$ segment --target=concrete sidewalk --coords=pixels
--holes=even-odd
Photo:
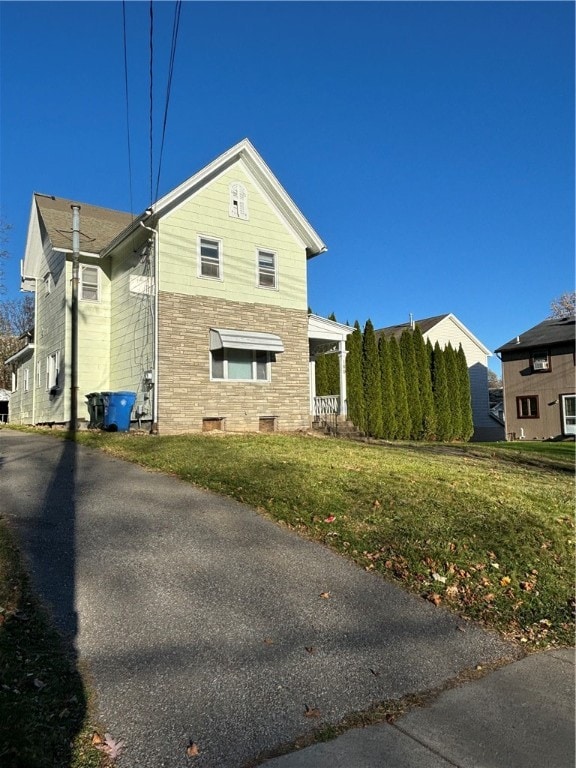
[[[36,588],[53,610],[58,625],[72,637],[81,661],[93,677],[101,719],[113,737],[127,743],[119,768],[237,768],[253,764],[322,725],[335,724],[375,703],[441,687],[467,670],[518,657],[518,649],[500,638],[384,581],[318,544],[300,538],[247,507],[162,474],[147,471],[69,442],[2,429],[0,433],[0,477],[2,484],[2,511],[15,529],[29,560]],[[401,726],[435,710],[436,705],[401,719],[397,728],[381,728],[398,740]],[[199,756],[190,760],[185,754],[191,739],[198,744]],[[373,765],[357,761],[358,749],[341,765]],[[377,765],[404,766],[379,754]],[[481,686],[506,674],[505,668],[481,682]],[[319,718],[306,717],[306,706],[319,711]],[[421,749],[411,737],[411,755]],[[364,730],[361,737],[371,740],[373,731]]]
[[[452,768],[573,768],[575,761],[574,650],[563,649],[532,655],[493,672],[481,679],[444,692],[431,705],[414,710],[391,724],[382,724],[349,731],[333,741],[316,745],[266,762],[266,768]]]

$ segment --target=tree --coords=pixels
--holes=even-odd
[[[380,363],[374,328],[369,318],[365,325],[363,337],[363,364],[364,394],[366,418],[366,430],[367,434],[376,438],[382,438],[382,397]]]
[[[503,387],[502,381],[495,371],[488,369],[487,376],[488,374],[488,385],[489,389],[499,389]]]
[[[393,373],[395,410],[396,422],[396,439],[402,440],[406,440],[410,438],[411,430],[411,425],[403,363],[398,342],[393,335],[389,341],[389,356],[391,369]]]
[[[26,294],[24,298],[0,301],[0,388],[9,389],[11,385],[11,377],[12,371],[11,366],[5,365],[4,361],[16,352],[22,344],[20,338],[25,332],[33,328],[34,320],[34,299],[30,294]]]
[[[365,431],[365,413],[363,379],[362,366],[362,334],[358,321],[356,321],[354,327],[354,332],[348,335],[346,343],[348,352],[346,369],[347,385],[348,411],[348,417],[359,430]]]
[[[568,317],[574,318],[576,315],[576,292],[567,292],[552,301],[550,306],[551,312],[550,318],[555,318],[560,319]]]
[[[457,353],[457,366],[460,379],[460,393],[462,421],[462,432],[461,436],[464,441],[470,440],[474,432],[473,413],[472,409],[470,377],[467,361],[461,343]]]
[[[449,395],[450,431],[450,439],[460,439],[462,432],[462,412],[461,407],[462,399],[460,390],[461,386],[461,380],[459,374],[455,350],[449,342],[444,351]]]
[[[3,262],[9,257],[9,253],[5,246],[8,241],[7,234],[11,228],[11,225],[5,221],[1,216],[0,219],[0,293],[5,293]]]
[[[428,348],[424,341],[420,328],[416,326],[413,332],[413,344],[417,367],[422,415],[422,438],[426,440],[430,440],[434,438],[436,430],[436,419],[433,392],[432,387],[431,364]]]
[[[326,355],[322,354],[316,355],[315,364],[316,395],[320,397],[329,394],[328,389],[328,384],[326,366]]]
[[[422,423],[422,410],[420,397],[418,371],[416,361],[413,342],[413,331],[407,329],[402,332],[399,344],[404,370],[407,395],[407,399],[411,425],[410,438],[417,440],[422,439],[423,432]]]
[[[379,351],[381,380],[382,400],[382,433],[384,438],[390,440],[395,439],[397,431],[396,422],[396,407],[395,400],[393,372],[390,360],[389,342],[383,334],[379,339],[378,345]]]
[[[436,431],[438,440],[443,441],[451,440],[451,424],[448,382],[444,349],[443,351],[437,341],[434,346],[433,355],[433,386],[436,415]]]

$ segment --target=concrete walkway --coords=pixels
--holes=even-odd
[[[179,768],[186,765],[235,768],[251,764],[323,724],[332,724],[377,702],[439,687],[468,669],[517,656],[517,649],[495,636],[389,584],[317,544],[303,540],[258,515],[252,509],[170,478],[49,437],[30,436],[4,429],[0,431],[0,475],[3,513],[13,524],[29,557],[37,589],[53,609],[58,624],[72,636],[81,660],[93,674],[102,719],[113,736],[126,742],[121,768]],[[404,765],[379,755],[377,763],[357,761],[356,752],[342,766]],[[188,758],[185,751],[191,740],[198,744],[199,757]],[[319,711],[316,718],[306,717],[306,707]],[[442,765],[431,761],[405,765]],[[415,711],[397,725],[417,717]]]
[[[574,652],[570,649],[561,649],[529,656],[489,674],[481,679],[444,692],[429,706],[414,710],[391,725],[386,724],[351,730],[333,741],[321,744],[266,762],[265,768],[451,768],[571,768],[575,765]]]

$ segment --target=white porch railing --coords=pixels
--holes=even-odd
[[[321,416],[340,413],[339,396],[335,395],[331,396],[314,396],[314,410],[313,416]]]

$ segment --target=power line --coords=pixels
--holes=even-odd
[[[127,42],[126,31],[126,0],[123,0],[122,4],[123,24],[123,38],[124,60],[125,88],[126,113],[127,135],[128,161],[130,212],[133,214],[134,209],[133,204],[132,176],[131,150],[130,129],[129,89],[128,84]]]
[[[164,114],[160,152],[158,166],[158,171],[156,183],[155,198],[157,200],[159,187],[161,170],[164,144],[172,81],[180,20],[181,6],[181,0],[177,0],[175,6],[169,66]]]
[[[154,202],[153,193],[153,29],[154,25],[153,0],[150,0],[149,7],[150,26],[149,43],[149,81],[150,85],[149,94],[150,107],[149,126],[149,142],[150,164],[150,202]]]

